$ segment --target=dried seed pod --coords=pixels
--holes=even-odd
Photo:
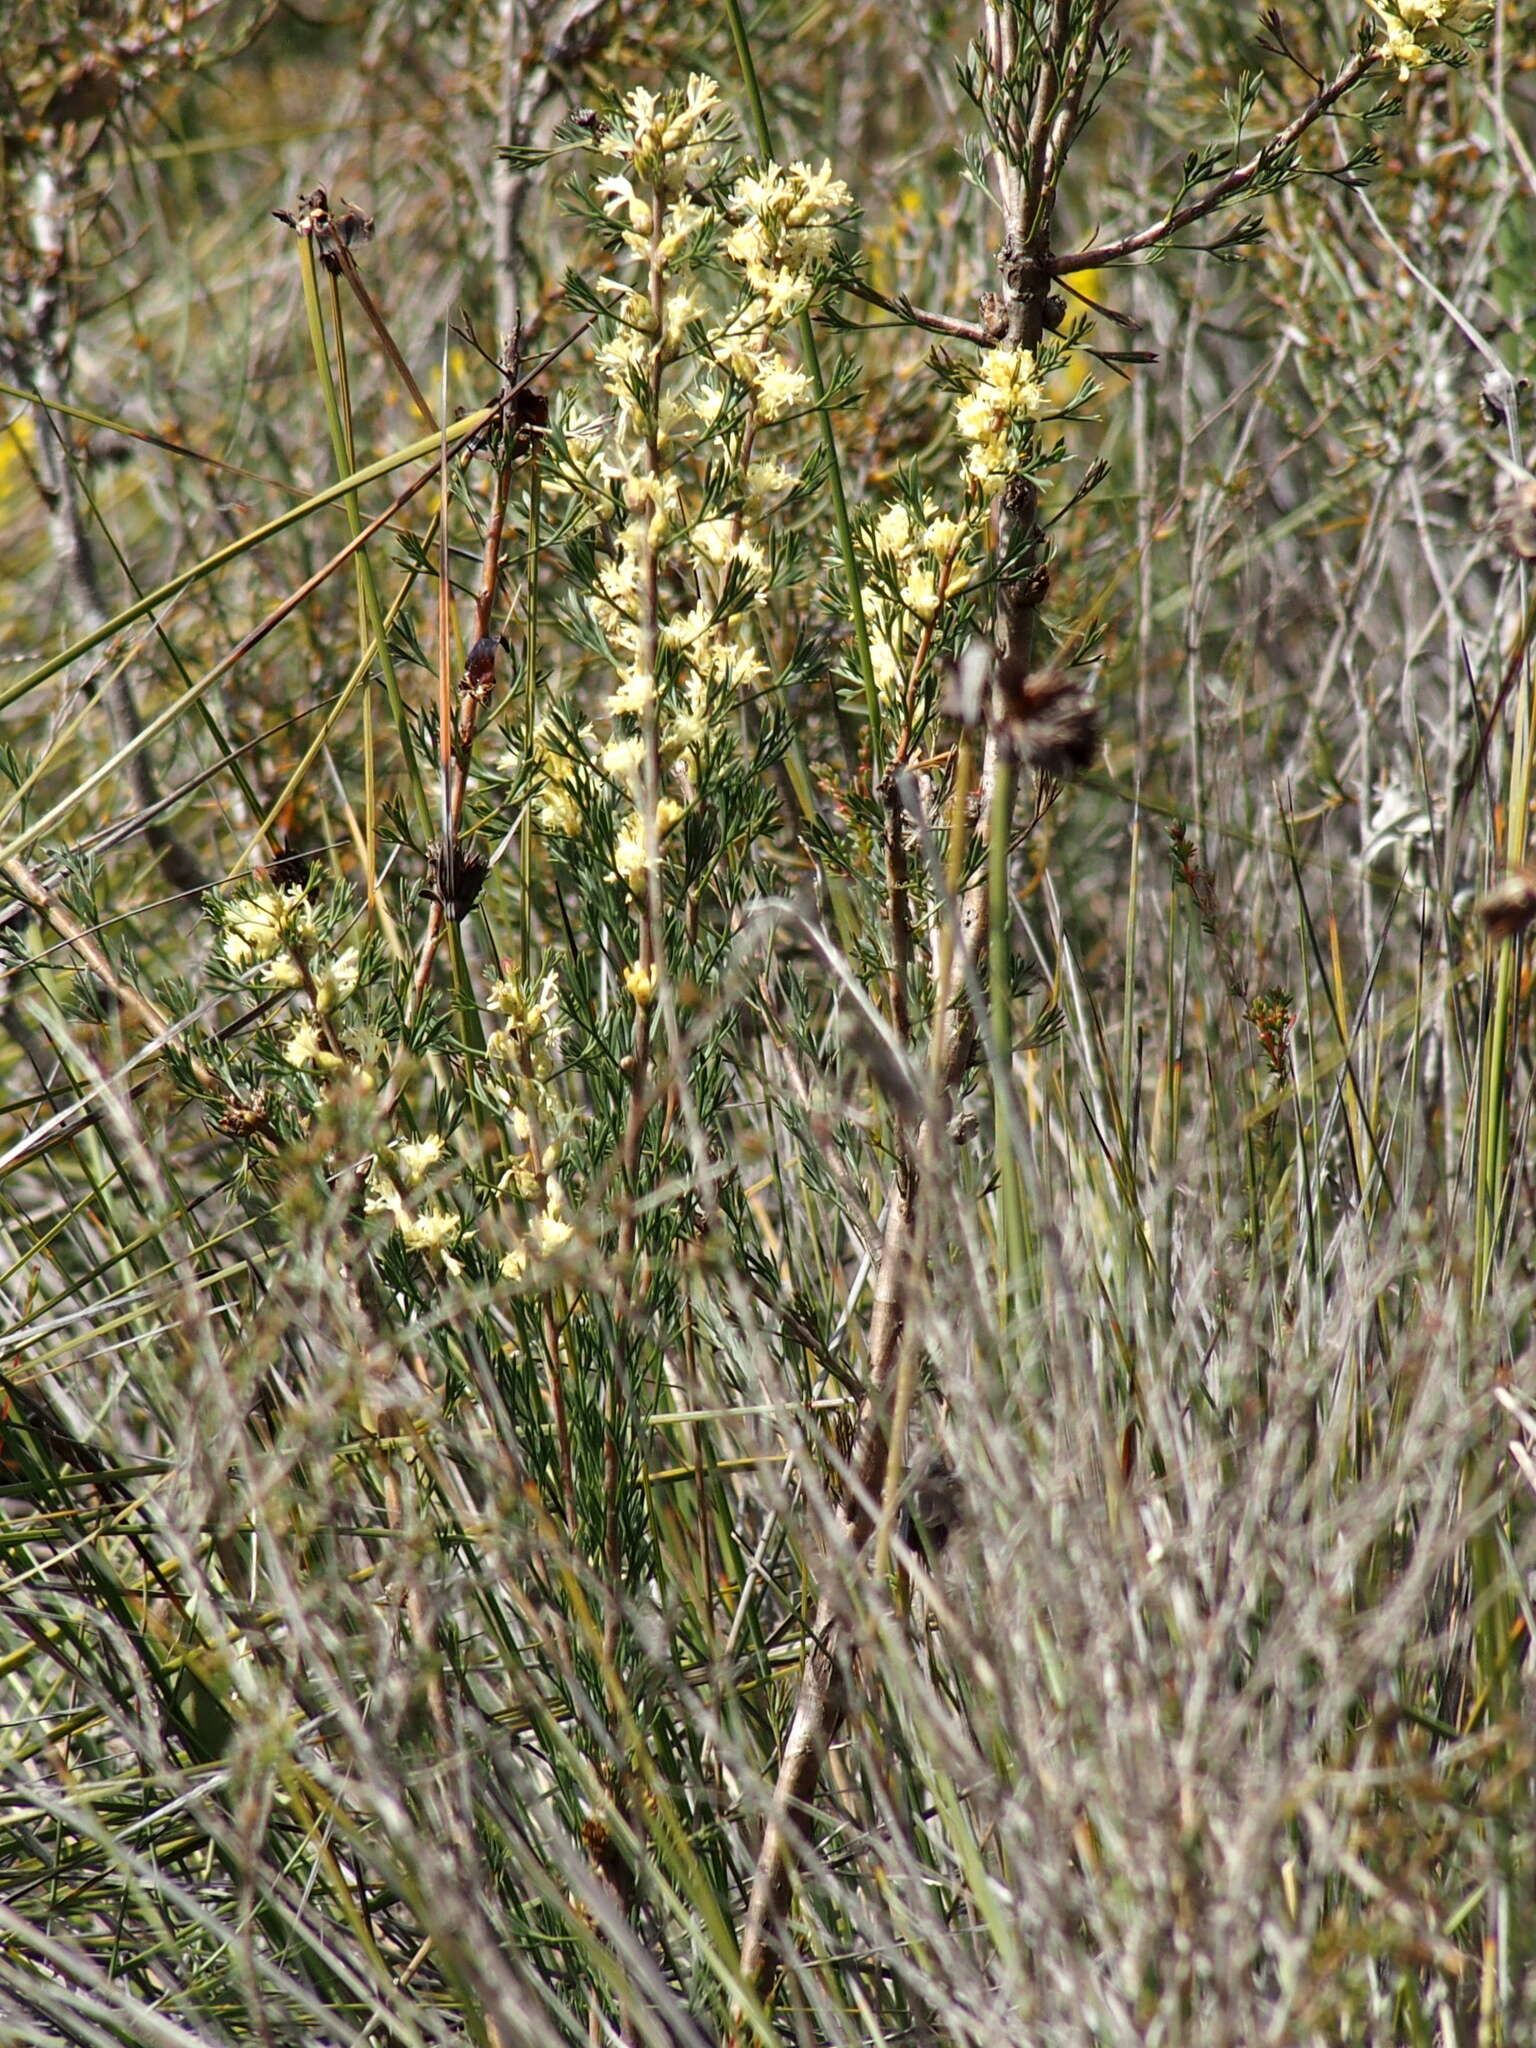
[[[317,187],[312,192],[299,194],[293,211],[274,209],[273,216],[301,236],[312,236],[329,222],[329,202],[325,187]]]
[[[312,192],[299,194],[293,211],[274,209],[272,215],[299,235],[312,238],[321,260],[327,269],[336,274],[343,268],[342,251],[349,251],[354,244],[372,239],[375,231],[375,220],[344,200],[333,213],[325,187],[316,187]]]
[[[427,894],[441,905],[448,919],[457,925],[470,913],[491,870],[488,858],[457,843],[445,848],[442,842],[434,840],[427,848],[429,878]]]
[[[493,682],[498,653],[508,647],[504,635],[484,635],[470,648],[466,661],[465,680],[466,686],[477,693],[487,692]]]
[[[1490,937],[1496,941],[1509,940],[1519,935],[1536,920],[1536,868],[1528,865],[1514,870],[1491,888],[1475,905],[1477,915],[1482,919]]]

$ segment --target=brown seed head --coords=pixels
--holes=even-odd
[[[461,922],[473,907],[489,874],[490,862],[486,857],[457,843],[447,848],[435,840],[427,847],[428,879],[427,894],[441,904],[448,919],[455,924]]]
[[[1536,867],[1522,866],[1504,877],[1477,902],[1475,909],[1493,940],[1502,941],[1516,937],[1536,920]]]
[[[245,1142],[252,1142],[271,1133],[273,1127],[265,1094],[259,1090],[247,1104],[232,1099],[217,1115],[216,1126],[223,1135]]]

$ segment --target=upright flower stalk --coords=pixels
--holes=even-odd
[[[781,347],[781,331],[811,302],[849,194],[825,167],[734,164],[727,149],[728,119],[712,80],[694,77],[681,92],[660,96],[639,88],[584,134],[588,153],[610,166],[594,184],[594,221],[621,273],[598,287],[604,332],[597,356],[606,424],[568,414],[555,422],[556,487],[576,500],[575,522],[602,536],[587,611],[610,668],[598,726],[558,746],[549,732],[535,736],[541,822],[558,840],[601,830],[612,847],[605,878],[628,906],[633,932],[617,981],[632,1010],[623,1076],[628,1101],[612,1176],[620,1193],[613,1251],[611,1369],[604,1383],[603,1492],[604,1661],[612,1665],[619,1635],[627,1564],[622,1548],[623,1429],[636,1392],[636,1317],[645,1304],[637,1225],[653,1110],[670,1089],[658,1079],[658,1028],[677,1046],[669,950],[694,935],[700,906],[677,900],[674,860],[695,817],[703,833],[715,832],[716,785],[752,697],[769,683],[756,617],[774,576],[770,554],[753,532],[770,506],[788,502],[800,483],[792,442],[781,431],[808,402],[808,379]]]

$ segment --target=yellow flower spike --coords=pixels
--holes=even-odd
[[[654,998],[658,980],[658,973],[655,966],[643,967],[636,963],[626,965],[623,971],[623,980],[626,989],[638,1009],[647,1008]]]

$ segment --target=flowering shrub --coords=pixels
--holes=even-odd
[[[130,70],[199,12],[43,26],[6,102],[7,364],[71,626],[39,602],[26,674],[0,690],[32,755],[0,749],[11,1104],[7,1362],[0,1364],[5,1772],[18,1818],[0,1897],[0,2008],[30,2040],[375,2043],[1169,2042],[1525,2039],[1536,2011],[1524,1722],[1536,1419],[1523,1198],[1533,705],[1521,541],[1520,123],[1480,71],[1482,13],[1454,0],[1375,4],[1358,19],[982,0],[951,48],[947,9],[799,11],[806,72],[758,77],[773,10],[386,5],[357,30],[360,107],[401,77],[441,123],[425,170],[402,143],[366,214],[307,166],[238,282],[260,297],[246,407],[196,433],[198,387],[156,306],[235,302],[142,272],[91,361],[161,367],[113,432],[184,482],[183,560],[155,584],[172,490],[97,478],[61,322],[112,209],[88,179],[180,101],[135,105]],[[223,230],[197,218],[144,225],[144,247],[195,265]],[[481,202],[496,214],[498,333],[486,328]],[[135,569],[117,603],[100,531]],[[1513,469],[1497,523],[1466,513]]]

